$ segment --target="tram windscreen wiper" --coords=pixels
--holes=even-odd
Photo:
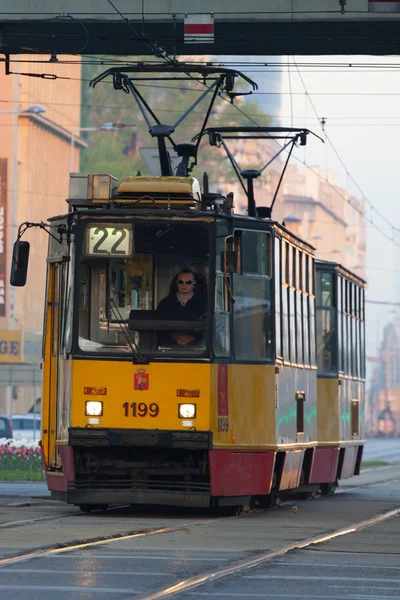
[[[111,311],[113,311],[117,318],[117,322],[131,350],[134,363],[141,364],[146,364],[149,362],[147,358],[143,356],[133,338],[133,336],[124,320],[114,299],[110,295],[109,300]]]

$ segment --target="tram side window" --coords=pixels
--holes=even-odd
[[[302,303],[302,307],[303,329],[303,337],[304,359],[304,365],[310,365],[310,358],[309,335],[309,298],[304,292],[301,296]]]
[[[342,341],[343,345],[343,372],[348,374],[348,353],[347,349],[348,341],[348,334],[347,311],[348,309],[347,304],[348,300],[347,299],[347,281],[343,278],[343,320],[342,327],[343,337]]]
[[[343,282],[342,277],[338,276],[337,279],[337,303],[338,301],[337,310],[337,314],[338,324],[337,322],[338,330],[338,370],[343,372],[343,335],[342,331],[343,323],[342,309],[343,311],[342,290],[342,286]]]
[[[230,313],[225,310],[225,302],[226,288],[223,276],[218,274],[217,273],[215,292],[215,304],[214,327],[214,352],[216,356],[229,356],[230,352]]]
[[[314,328],[312,322],[314,301],[311,295],[313,287],[310,272],[313,267],[312,258],[286,241],[282,241],[282,317],[281,321],[282,327],[282,347],[284,360],[293,364],[308,365],[314,364],[315,343],[310,339],[314,334]]]
[[[360,350],[361,360],[361,377],[365,379],[365,292],[362,288],[361,292],[360,305],[361,312],[360,333],[360,344],[361,352]]]
[[[222,258],[225,248],[228,252],[233,250],[232,236],[230,236],[228,227],[224,224],[218,224],[216,242],[216,262],[215,266],[216,270],[215,297],[214,330],[213,343],[214,355],[221,357],[226,357],[230,355],[231,336],[230,331],[230,298],[228,290],[224,280],[224,266]],[[229,273],[227,274],[229,285],[231,285]]]
[[[304,276],[303,299],[303,321],[304,341],[303,339],[304,347],[304,365],[312,365],[310,337],[311,333],[311,323],[310,314],[311,310],[310,306],[310,302],[313,301],[310,296],[311,291],[309,285],[309,272],[313,267],[312,257],[306,254],[304,256]]]
[[[361,366],[360,361],[361,357],[360,340],[360,330],[359,326],[360,320],[360,289],[357,285],[356,290],[357,295],[356,316],[355,320],[356,350],[357,377],[361,377]]]
[[[247,231],[243,231],[241,234],[241,273],[244,275],[251,275],[251,274],[263,276],[268,274],[269,268],[268,264],[270,259],[269,255],[268,246],[269,235],[267,233]]]
[[[90,280],[89,282],[90,273],[88,265],[82,264],[80,268],[80,274],[79,278],[80,282],[80,297],[79,304],[80,308],[79,313],[79,335],[87,340],[89,337],[89,308]]]
[[[353,318],[354,324],[354,335],[356,342],[356,375],[359,379],[365,377],[364,334],[364,291],[361,287],[355,286],[356,292],[356,317]]]
[[[357,349],[357,323],[356,319],[357,303],[356,299],[358,290],[355,284],[352,284],[352,309],[351,313],[352,329],[352,344],[351,348],[352,360],[352,375],[357,377],[359,375],[357,365],[357,358],[358,354]]]
[[[240,275],[234,275],[233,288],[235,302],[233,306],[234,322],[235,355],[237,359],[252,360],[267,360],[272,358],[272,313],[271,306],[272,282],[269,274],[270,268],[270,235],[265,232],[242,231],[241,236],[241,256]]]
[[[66,292],[65,326],[64,334],[63,347],[69,354],[72,348],[72,333],[73,319],[74,303],[73,299],[74,287],[74,282],[75,246],[72,246],[71,253],[71,259],[65,269],[67,273],[66,278],[67,285]]]
[[[310,364],[315,366],[316,362],[316,338],[315,315],[315,306],[316,302],[315,293],[315,265],[313,257],[309,256],[309,298],[309,323],[310,357]]]
[[[344,367],[344,372],[347,373],[349,372],[348,357],[348,342],[349,338],[348,331],[348,283],[345,279],[343,282],[344,286],[344,299],[343,322],[343,345]]]
[[[286,362],[290,362],[289,349],[289,329],[288,296],[289,292],[288,289],[288,243],[282,240],[282,315],[282,345],[283,357]]]
[[[281,254],[281,243],[284,244],[280,238],[276,237],[275,240],[275,307],[275,333],[276,357],[282,357],[282,340],[281,333],[282,335],[281,312],[281,294],[284,288],[282,288]]]
[[[54,268],[53,289],[53,309],[52,332],[52,356],[57,356],[59,351],[60,337],[60,331],[61,327],[60,322],[60,316],[62,313],[62,291],[60,288],[62,284],[61,273],[61,268],[59,264],[56,264]]]
[[[360,308],[360,295],[361,289],[357,286],[357,307],[356,330],[356,335],[357,357],[357,371],[358,377],[361,377],[361,342],[360,325],[361,321]]]
[[[346,342],[347,360],[347,373],[352,375],[352,353],[351,349],[352,339],[352,332],[351,325],[352,327],[351,310],[351,285],[349,281],[347,281],[347,312],[346,316],[347,326],[347,338]]]
[[[317,272],[317,301],[316,310],[317,318],[316,323],[317,327],[316,331],[317,345],[317,366],[320,373],[328,374],[337,373],[337,341],[336,318],[334,279],[334,273]]]
[[[294,276],[295,255],[296,249],[289,243],[288,248],[289,281],[288,301],[289,321],[289,338],[290,360],[291,363],[297,363],[296,342],[296,311],[295,298],[296,296]]]
[[[352,371],[352,375],[359,378],[358,365],[358,346],[357,342],[358,332],[357,322],[356,317],[352,316]]]
[[[296,334],[297,346],[297,364],[304,364],[303,345],[303,336],[302,315],[302,311],[301,272],[303,260],[303,255],[301,251],[297,249],[296,254],[296,323],[296,328],[297,336]]]
[[[353,337],[353,285],[349,280],[348,285],[348,366],[350,375],[354,375],[354,366]]]

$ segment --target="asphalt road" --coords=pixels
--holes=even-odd
[[[400,465],[376,470],[370,470],[348,482],[340,494],[311,501],[291,501],[270,511],[257,511],[239,517],[219,518],[205,512],[180,514],[179,510],[170,513],[121,510],[83,515],[71,506],[66,517],[65,508],[53,507],[47,502],[20,508],[7,506],[0,508],[0,518],[8,526],[0,531],[0,598],[8,600],[76,600],[93,600],[113,598],[127,600],[151,600],[155,590],[162,590],[160,598],[169,598],[171,587],[192,577],[239,563],[317,535],[324,535],[345,527],[345,534],[330,541],[291,551],[252,568],[244,568],[218,580],[203,578],[203,584],[171,596],[180,599],[202,597],[245,600],[255,598],[294,600],[391,600],[400,598],[400,517],[396,516],[356,532],[354,524],[400,507]],[[17,561],[9,558],[42,546],[132,530],[139,533],[114,540],[106,540],[96,544],[52,551]],[[16,519],[48,514],[52,519],[13,527]],[[146,535],[150,530],[174,525],[168,532]]]
[[[392,600],[400,598],[400,515],[352,534],[338,537],[333,540],[310,547],[304,550],[295,550],[262,565],[192,590],[190,593],[179,594],[175,597],[181,600],[207,597],[213,600],[230,598],[240,600],[261,598],[283,600]],[[365,490],[355,493],[361,504],[373,503],[378,498],[399,498],[399,486],[386,485],[385,487]],[[349,493],[349,498],[354,496]]]
[[[372,438],[367,440],[367,442],[364,448],[363,461],[383,461],[389,463],[400,463],[400,438],[390,438],[386,439],[378,438]]]
[[[9,481],[1,482],[0,480],[0,497],[12,496],[29,498],[31,497],[50,498],[50,492],[48,491],[46,482],[19,482]],[[1,471],[0,473],[0,479],[1,477]]]

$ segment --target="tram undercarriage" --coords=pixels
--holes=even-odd
[[[231,506],[243,506],[253,504],[270,507],[274,505],[280,492],[291,490],[307,496],[319,491],[323,494],[331,492],[336,486],[339,480],[359,474],[362,454],[362,445],[343,448],[310,448],[305,451],[257,451],[217,449],[211,449],[212,433],[207,431],[194,432],[96,429],[92,430],[71,429],[70,435],[71,446],[59,446],[64,473],[47,471],[48,484],[53,499],[62,500],[86,510],[105,507],[111,504],[123,504],[181,506],[203,508]]]

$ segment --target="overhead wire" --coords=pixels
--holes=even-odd
[[[374,65],[374,63],[362,65],[355,66],[343,64],[342,66],[320,63],[316,64],[308,63],[303,63],[302,72],[321,73],[326,73],[330,72],[351,74],[355,72],[363,72],[367,74],[374,73],[385,73],[389,70],[400,70],[400,64]],[[246,73],[274,73],[290,71],[296,72],[295,66],[290,63],[277,63],[275,64],[262,63],[258,65],[252,62],[246,63],[241,62],[217,61],[195,61],[191,60],[185,63],[192,66],[199,66],[203,65],[214,66],[219,66],[240,68],[251,67],[246,69]],[[136,64],[138,61],[127,59],[122,60],[115,56],[111,58],[107,57],[97,57],[80,53],[81,59],[77,60],[57,58],[57,65],[69,65],[73,64],[94,65],[113,65],[117,63],[123,65],[129,65]],[[14,58],[10,57],[9,63],[32,64],[49,64],[50,60],[34,58],[32,59],[22,58]],[[56,54],[51,49],[40,49],[41,53]],[[78,53],[69,52],[69,54],[74,55]],[[0,59],[0,63],[6,60]]]
[[[352,203],[350,201],[345,195],[341,194],[337,187],[333,185],[317,171],[300,159],[294,155],[294,158],[327,184],[335,191],[335,193],[342,197],[345,202],[349,203],[352,207],[357,212],[386,238],[400,248],[400,243],[397,243],[393,238],[393,236],[388,236],[372,219],[369,219],[367,215]],[[356,185],[364,199],[367,201],[373,211],[374,210],[389,226],[391,231],[395,230],[392,225],[380,212],[376,210],[372,203],[368,199],[356,183],[343,162],[341,161],[342,166],[345,168],[346,172],[351,178]],[[310,96],[298,69],[299,75],[303,85],[305,93],[309,100],[315,114],[319,122],[321,123],[321,119]],[[248,117],[244,111],[233,104],[233,105],[240,113],[248,118],[254,124],[258,127],[261,126],[253,119]],[[282,146],[275,140],[272,140],[280,147]],[[333,144],[329,138],[330,145],[333,149]],[[296,62],[293,56],[295,66]]]
[[[128,26],[133,32],[138,39],[148,47],[151,51],[151,53],[158,57],[163,59],[167,62],[171,64],[175,62],[174,59],[171,59],[164,50],[155,43],[150,43],[144,39],[144,35],[137,32],[130,22],[116,6],[111,0],[107,0],[107,1],[119,15],[121,18]]]
[[[385,237],[395,245],[400,247],[400,243],[396,242],[393,237],[389,236],[361,210],[350,202],[350,198],[347,198],[345,195],[341,194],[337,187],[333,185],[317,171],[296,156],[295,159],[303,164],[319,178],[324,181],[355,210],[367,221]],[[389,226],[393,232],[393,226],[380,212],[376,210],[372,203],[368,199],[357,184],[334,147],[327,133],[326,138],[330,145],[337,155],[344,169],[359,191],[364,199],[369,205],[371,207],[371,211],[375,211]],[[297,64],[293,56],[293,62],[300,77],[307,97],[311,105],[319,123],[321,123],[321,118],[320,118],[313,101],[306,87]],[[235,104],[231,105],[252,123],[258,127],[261,125],[251,117],[242,109]],[[274,92],[256,92],[252,94],[254,95],[274,94]],[[289,93],[292,98],[292,89]],[[146,86],[146,84],[140,84],[142,87]],[[391,93],[387,95],[400,95]],[[299,92],[298,95],[304,95],[303,93]],[[225,100],[229,102],[229,99],[223,98]],[[331,95],[336,95],[339,93],[335,93]],[[354,94],[359,96],[359,93]],[[278,145],[280,144],[274,140]],[[278,91],[276,94],[280,94]],[[157,87],[161,86],[153,86]]]
[[[326,123],[322,125],[322,120],[317,111],[314,103],[308,91],[303,78],[299,69],[298,70],[299,77],[304,89],[304,91],[316,116],[320,122],[326,139],[340,163],[344,169],[347,177],[351,180],[354,185],[365,201],[370,207],[384,222],[388,224],[392,231],[400,231],[398,228],[394,227],[392,223],[379,211],[375,207],[370,201],[352,175],[348,169],[329,136],[326,130]],[[383,230],[379,227],[361,211],[351,203],[350,203],[350,197],[347,201],[353,208],[355,210],[364,216],[371,224],[391,241],[400,247],[400,243],[398,243],[392,238],[383,233]],[[330,186],[336,189],[328,180],[327,182]],[[294,57],[293,58],[294,64],[296,64]]]
[[[330,124],[330,127],[335,126],[350,126],[369,127],[374,126],[378,127],[391,126],[400,126],[400,114],[398,115],[387,115],[389,116],[377,115],[359,116],[355,115],[351,116],[339,116],[337,117],[329,115],[325,117]],[[96,109],[122,109],[123,105],[99,104],[71,103],[53,102],[29,95],[37,101],[43,102],[48,106],[73,107],[82,107]],[[262,115],[258,114],[246,113],[249,117],[282,120],[291,119],[292,115],[280,115],[268,114]],[[181,109],[165,108],[156,107],[158,112],[169,113],[180,113]],[[316,117],[312,117],[306,116],[307,121],[319,125],[321,121]],[[0,99],[0,104],[15,104],[14,100],[4,100]],[[295,119],[304,121],[304,115],[293,115],[293,121]],[[389,119],[393,120],[386,123],[375,123],[369,120],[376,120],[380,121]],[[134,106],[129,111],[135,112],[139,112],[138,108]],[[191,114],[203,114],[203,112],[194,110]],[[366,121],[362,123],[351,123],[352,120]],[[332,126],[332,121],[343,121],[343,123],[334,123]],[[28,104],[28,101],[21,100],[22,102]],[[392,121],[397,120],[398,122]]]
[[[172,60],[165,51],[157,46],[149,43],[143,39],[143,35],[139,34],[129,21],[111,0],[106,0],[119,15],[139,40],[143,42],[151,49],[152,53],[169,63],[175,62],[173,58]],[[365,200],[369,205],[392,229],[396,229],[390,223],[372,204],[365,195],[346,167],[335,147],[326,133],[326,138],[346,172]],[[396,96],[400,94],[389,92],[374,92],[362,93],[364,92],[346,93],[335,92],[331,93],[321,92],[317,92],[312,95],[333,95],[376,96]],[[302,78],[298,65],[293,56],[293,62],[303,84],[304,89],[318,120],[320,119]],[[259,126],[255,120],[243,110],[234,104],[233,107],[244,116],[252,123]],[[384,235],[383,231],[361,211],[356,207],[352,205],[362,216]],[[282,95],[282,92],[255,92],[254,95]],[[377,68],[376,64],[369,65],[360,63],[356,67],[371,68]],[[291,103],[293,95],[299,95],[302,93],[292,92],[291,83],[289,92]],[[313,64],[305,63],[308,67],[312,66],[316,68],[320,68],[322,64],[318,63]],[[343,63],[337,64],[329,64],[329,68],[343,67]],[[390,68],[400,68],[400,65],[383,65],[385,69]],[[87,46],[89,35],[85,26],[85,31],[87,35],[86,44],[79,50],[81,51]],[[301,161],[300,161],[311,170],[319,177],[322,177],[319,173]],[[335,191],[341,195],[337,188],[327,181],[327,182]],[[287,67],[290,80],[290,62],[288,59]],[[399,245],[391,237],[384,236],[397,245]],[[151,85],[150,87],[165,87],[171,89],[171,86],[161,86]],[[272,63],[262,63],[263,66],[272,66]],[[95,63],[98,64],[105,64],[103,59]],[[353,68],[355,63],[348,63],[347,66]],[[293,111],[291,106],[291,124],[293,120]],[[282,63],[277,63],[275,66],[282,68]],[[70,78],[72,79],[84,81],[84,78]],[[144,88],[147,84],[139,84]],[[350,201],[344,196],[342,197],[347,201]],[[382,64],[378,66],[382,69]],[[229,99],[222,98],[227,101]],[[177,88],[182,90],[182,87]]]

